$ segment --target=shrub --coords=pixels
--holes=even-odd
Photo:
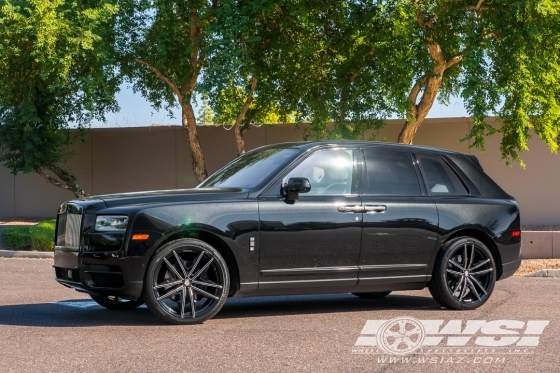
[[[39,223],[29,228],[31,244],[31,250],[42,251],[52,251],[54,248],[54,244],[55,230],[56,220],[47,220]]]
[[[5,248],[15,250],[25,250],[48,251],[52,251],[54,248],[54,241],[56,220],[45,220],[33,226],[15,226],[4,229],[2,233],[2,244]]]
[[[14,250],[31,250],[30,226],[16,226],[7,228],[2,231],[2,245],[6,248]]]

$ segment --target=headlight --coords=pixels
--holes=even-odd
[[[128,220],[128,216],[97,216],[96,220],[95,229],[97,231],[125,231],[127,226]]]

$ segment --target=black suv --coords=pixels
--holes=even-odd
[[[454,309],[473,309],[487,302],[497,280],[512,276],[520,264],[520,217],[517,202],[484,173],[476,157],[444,150],[384,143],[339,141],[290,143],[261,147],[235,159],[193,189],[109,195],[73,200],[62,204],[58,215],[56,244],[54,260],[57,280],[64,285],[89,294],[98,304],[111,309],[132,309],[144,303],[159,317],[170,323],[185,324],[201,322],[214,316],[230,296],[350,292],[362,298],[382,298],[392,291],[428,288],[435,300],[443,306]]]

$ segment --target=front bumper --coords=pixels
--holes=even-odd
[[[84,258],[78,250],[69,248],[56,248],[54,252],[54,265],[56,276],[56,280],[63,285],[81,292],[96,295],[112,295],[127,299],[135,300],[141,297],[143,284],[143,281],[130,281],[131,277],[135,277],[129,275],[130,264],[128,258]]]

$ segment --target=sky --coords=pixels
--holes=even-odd
[[[123,85],[120,92],[118,93],[117,98],[120,109],[119,113],[108,113],[106,116],[106,122],[93,122],[91,127],[98,128],[127,127],[152,126],[152,124],[167,125],[176,125],[180,124],[180,108],[173,109],[174,115],[172,119],[165,110],[156,111],[151,107],[150,103],[143,98],[140,93],[135,93],[127,85]],[[468,117],[462,98],[451,98],[449,106],[442,105],[436,102],[428,114],[428,118]],[[198,107],[195,107],[195,114],[198,114]]]

